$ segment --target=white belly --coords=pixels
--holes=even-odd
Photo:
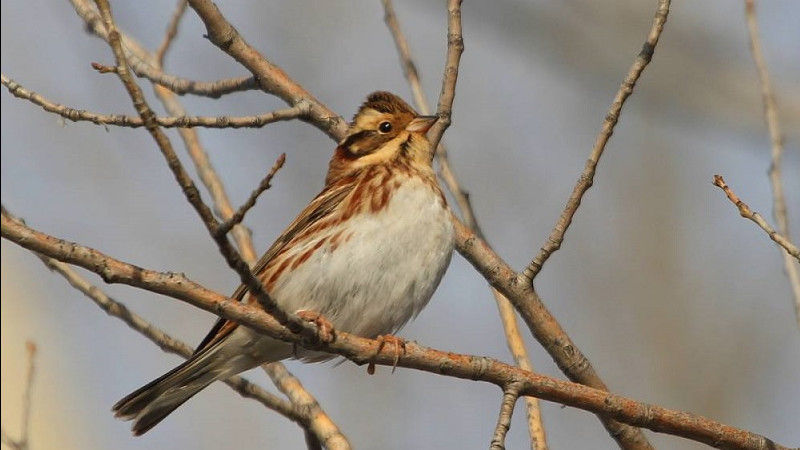
[[[377,213],[355,215],[346,223],[331,230],[331,235],[343,229],[343,236],[352,236],[333,250],[327,244],[314,253],[306,262],[279,278],[271,291],[279,305],[289,311],[310,310],[320,313],[332,323],[336,329],[370,338],[397,331],[426,305],[439,283],[449,263],[454,245],[453,228],[449,212],[437,193],[420,181],[412,180],[396,191],[385,208]]]

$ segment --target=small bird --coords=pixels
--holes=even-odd
[[[425,134],[438,118],[419,115],[399,97],[387,92],[376,92],[369,95],[354,117],[345,138],[339,143],[330,162],[324,188],[286,229],[252,269],[265,288],[284,311],[295,313],[305,320],[324,322],[337,330],[370,338],[389,337],[418,314],[428,302],[449,265],[454,245],[454,232],[449,209],[432,167],[433,149]],[[133,435],[144,434],[187,400],[216,380],[223,380],[261,364],[293,357],[307,361],[324,361],[334,356],[326,353],[294,348],[291,344],[265,336],[232,321],[220,319],[200,344],[191,358],[164,375],[130,394],[112,407],[116,417],[133,421]],[[246,287],[240,286],[231,297],[241,299],[248,293]],[[259,304],[251,294],[245,300],[254,306]]]

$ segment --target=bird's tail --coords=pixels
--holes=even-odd
[[[148,431],[190,398],[216,380],[223,380],[256,366],[259,362],[240,354],[236,355],[226,349],[226,338],[198,352],[182,364],[160,377],[128,395],[114,405],[112,409],[116,417],[126,420],[133,420],[132,433],[138,436]]]

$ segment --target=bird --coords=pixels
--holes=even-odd
[[[420,115],[400,97],[388,92],[379,91],[370,94],[359,108],[330,160],[324,188],[280,235],[251,270],[281,309],[308,320],[363,337],[402,340],[392,336],[427,305],[449,265],[454,246],[454,230],[451,212],[432,166],[434,150],[426,135],[439,116]],[[323,352],[303,349],[259,333],[235,322],[220,318],[187,361],[120,400],[111,408],[116,417],[133,421],[132,432],[138,436],[150,430],[190,398],[215,381],[222,380],[265,363],[294,358],[309,362],[326,361],[336,356]],[[242,284],[231,297],[258,306],[256,298]]]

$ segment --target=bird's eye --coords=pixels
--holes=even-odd
[[[391,131],[392,129],[392,125],[389,121],[385,121],[380,123],[378,128],[381,133],[387,133]]]

